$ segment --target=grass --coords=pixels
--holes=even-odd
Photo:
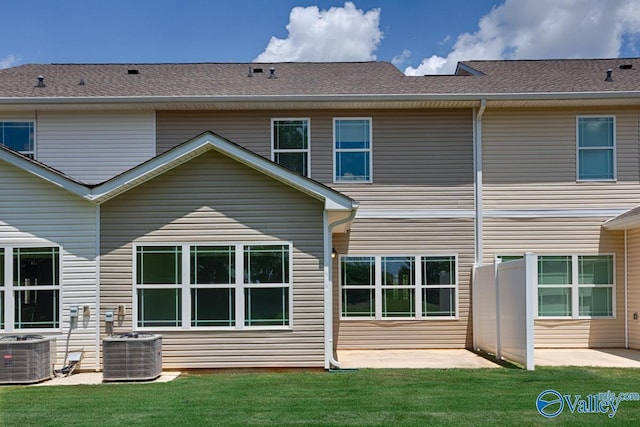
[[[640,392],[640,370],[631,369],[577,368],[538,368],[533,373],[515,368],[468,370],[366,370],[330,373],[320,372],[283,372],[188,374],[168,383],[140,384],[136,383],[46,387],[0,386],[0,426],[7,426],[188,426],[285,426],[290,425],[335,426],[473,426],[496,425],[504,426],[569,425],[580,426],[599,425],[637,425],[640,414],[640,402],[622,402],[615,417],[611,420],[602,414],[571,414],[567,408],[557,418],[547,419],[537,413],[535,402],[539,393],[547,389],[555,389],[564,394],[586,395],[610,390],[616,392]]]

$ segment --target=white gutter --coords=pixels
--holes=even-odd
[[[358,94],[354,95],[344,94],[309,95],[203,95],[173,96],[94,96],[34,97],[0,97],[0,105],[5,104],[17,105],[30,104],[69,104],[164,103],[170,104],[183,103],[216,102],[286,102],[311,101],[315,102],[330,101],[387,101],[466,101],[475,102],[479,99],[490,101],[519,100],[571,100],[636,98],[640,97],[640,91],[608,91],[606,92],[532,92],[518,93],[430,93],[416,94],[415,92],[404,94],[400,93],[392,94]]]
[[[323,216],[324,264],[323,268],[324,274],[324,345],[325,349],[324,368],[330,370],[332,366],[340,370],[340,363],[335,359],[333,348],[334,344],[333,325],[333,285],[332,230],[338,226],[350,222],[356,217],[357,205],[354,208],[347,217],[337,220],[332,223],[328,223],[328,210],[324,211]]]
[[[474,167],[474,187],[475,221],[475,264],[479,266],[483,264],[483,199],[482,190],[483,186],[482,167],[482,119],[486,106],[487,101],[483,98],[480,102],[479,110],[476,113],[474,109],[473,145]]]

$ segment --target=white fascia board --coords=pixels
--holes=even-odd
[[[610,230],[623,230],[636,228],[640,227],[640,207],[635,207],[613,217],[602,224],[603,228]]]
[[[0,159],[18,168],[34,175],[50,183],[66,190],[82,198],[89,198],[91,190],[88,187],[80,183],[66,177],[61,174],[41,166],[36,163],[22,158],[4,150],[0,150]]]

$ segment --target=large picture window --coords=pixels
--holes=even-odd
[[[593,256],[579,255],[572,256],[538,256],[538,316],[545,317],[612,317],[614,304],[614,255],[597,255]]]
[[[371,119],[367,118],[347,118],[342,119],[334,119],[334,182],[372,182],[372,132]]]
[[[24,122],[0,121],[0,144],[4,145],[29,157],[34,158],[35,154],[35,147],[34,126],[34,122]]]
[[[272,119],[272,160],[277,163],[304,176],[310,177],[310,132],[309,119]]]
[[[229,328],[290,326],[291,267],[291,244],[237,244],[225,245],[197,245],[157,246],[149,245],[136,247],[136,268],[137,326],[142,327],[174,327],[189,328],[218,327]]]
[[[380,319],[403,318],[419,319],[428,318],[456,318],[457,268],[456,256],[450,256],[342,256],[340,262],[341,294],[341,313],[343,318],[361,318]]]
[[[577,117],[577,158],[578,180],[616,180],[616,174],[615,117]]]

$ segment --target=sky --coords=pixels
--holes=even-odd
[[[640,0],[412,0],[354,0],[350,1],[262,0],[231,1],[227,0],[4,0],[1,8],[3,17],[0,29],[0,69],[30,63],[151,63],[200,62],[258,62],[389,61],[407,75],[452,74],[458,61],[492,59],[604,58],[640,56]]]

